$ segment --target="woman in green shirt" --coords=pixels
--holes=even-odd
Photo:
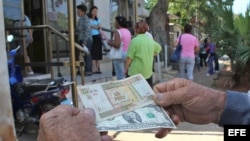
[[[153,85],[152,78],[153,72],[152,70],[154,54],[155,55],[161,52],[161,46],[159,43],[155,42],[153,38],[148,37],[145,33],[148,29],[148,24],[143,21],[141,21],[135,24],[135,31],[137,34],[135,38],[133,38],[130,44],[127,54],[125,69],[125,74],[126,72],[128,76],[130,76],[138,74],[142,74],[149,84],[151,86]]]

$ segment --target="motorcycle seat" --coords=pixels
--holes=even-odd
[[[56,88],[65,81],[64,78],[58,78],[56,79],[32,79],[24,80],[23,87],[26,92],[31,93],[35,93],[40,91],[44,91],[54,89]]]
[[[47,89],[48,85],[23,85],[24,90],[28,93],[34,93],[40,91],[45,91]]]
[[[45,86],[52,85],[57,85],[61,84],[66,80],[63,78],[58,78],[54,79],[27,79],[22,82],[26,85],[33,85],[31,86],[38,85],[47,85]]]

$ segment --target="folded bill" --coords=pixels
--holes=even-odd
[[[80,86],[77,87],[78,93],[82,103],[85,108],[91,108],[95,111],[97,123],[120,115],[126,113],[153,103],[153,97],[154,93],[152,89],[142,75],[139,74],[126,79],[99,84],[95,84]]]
[[[162,108],[154,104],[150,104],[150,105],[135,110],[121,115],[107,120],[102,122],[97,123],[97,129],[100,131],[132,131],[148,129],[165,128],[176,128],[175,124],[172,121]]]

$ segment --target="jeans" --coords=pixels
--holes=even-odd
[[[210,56],[208,62],[208,74],[212,75],[214,72],[214,66],[213,65],[214,61],[214,57],[216,56],[212,55],[214,56]]]
[[[186,78],[185,73],[185,68],[187,71],[187,79],[192,80],[193,80],[193,73],[195,62],[195,58],[181,57],[180,60],[179,65],[180,77],[182,78]]]
[[[215,66],[215,71],[219,71],[219,64],[218,60],[218,56],[215,52],[214,60]]]
[[[117,80],[120,80],[125,78],[125,70],[124,72],[125,68],[125,60],[127,56],[127,53],[125,52],[123,52],[122,57],[122,59],[115,59],[113,60],[115,72],[116,74]]]
[[[92,59],[91,55],[86,55],[84,56],[85,64],[85,72],[92,72]],[[91,37],[90,39],[88,39],[86,47],[87,47],[89,51],[91,51],[92,41]]]

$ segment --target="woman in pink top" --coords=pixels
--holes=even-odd
[[[112,47],[116,48],[120,48],[121,47],[123,52],[122,59],[115,59],[113,60],[115,72],[117,77],[117,80],[124,79],[125,77],[125,72],[124,74],[125,66],[125,60],[127,55],[127,51],[131,40],[131,34],[129,30],[127,29],[127,25],[128,23],[125,17],[121,16],[117,16],[116,19],[115,26],[117,30],[114,33],[114,39],[113,41],[109,41],[108,44]]]
[[[182,46],[181,56],[179,64],[180,77],[184,78],[188,78],[189,80],[193,80],[193,73],[195,62],[195,53],[198,52],[199,52],[199,46],[198,39],[194,36],[191,34],[192,30],[192,26],[188,24],[186,24],[184,28],[184,34],[183,34],[178,38],[177,43],[178,43],[180,39],[180,42]],[[187,70],[187,74],[185,77],[185,68]]]

